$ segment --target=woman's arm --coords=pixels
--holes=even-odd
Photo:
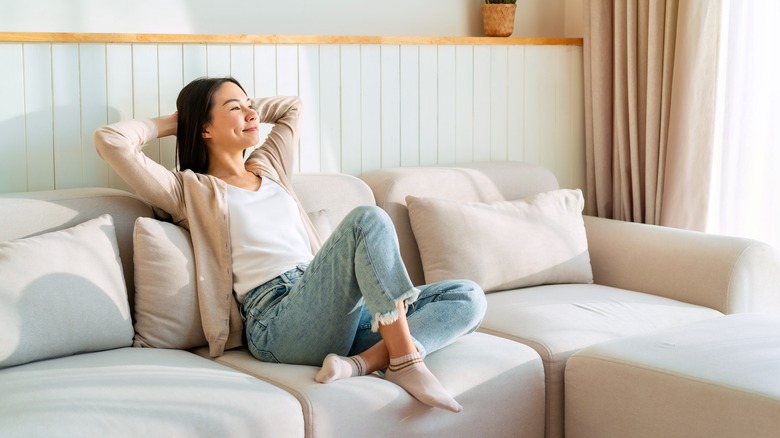
[[[288,175],[292,174],[299,135],[299,124],[302,102],[298,96],[276,96],[278,97],[258,98],[252,100],[258,114],[260,123],[269,123],[274,125],[264,143],[250,155],[246,164],[250,165],[255,161],[259,161],[263,155],[277,163],[282,170]]]
[[[180,180],[175,173],[149,158],[142,151],[143,146],[151,140],[176,133],[177,115],[173,115],[156,119],[144,119],[125,121],[102,126],[95,131],[93,138],[98,153],[114,170],[125,181],[145,200],[174,216],[182,217],[181,206],[182,193]]]

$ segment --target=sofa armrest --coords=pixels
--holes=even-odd
[[[715,309],[727,314],[746,312],[780,313],[780,251],[768,244],[753,240],[586,216],[584,218],[595,283],[635,291],[653,294]]]

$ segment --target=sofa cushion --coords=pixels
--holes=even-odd
[[[0,434],[4,437],[172,437],[304,437],[302,407],[294,397],[282,389],[185,351],[128,347],[38,362],[0,370]]]
[[[426,284],[454,278],[464,278],[475,281],[487,292],[554,283],[589,283],[593,281],[582,214],[584,203],[581,191],[562,189],[542,193],[517,201],[498,201],[490,203],[461,202],[452,200],[409,196],[406,200],[412,228],[419,247]]]
[[[207,344],[201,321],[195,284],[194,254],[189,232],[182,227],[150,218],[142,217],[137,219],[133,236],[135,280],[135,329],[134,346],[143,347],[189,349]],[[332,231],[328,210],[321,209],[308,214],[320,236],[324,239],[328,237]]]
[[[463,407],[463,411],[457,414],[423,405],[400,387],[375,375],[356,377],[325,384],[317,383],[314,379],[319,367],[261,362],[244,349],[229,350],[216,361],[279,386],[294,395],[305,408],[306,436],[339,437],[386,436],[423,437],[487,437],[516,436],[541,438],[544,433],[544,376],[539,355],[529,347],[504,339],[479,333],[473,333],[460,337],[451,344],[426,356],[425,363],[445,388]],[[208,348],[196,349],[197,354],[208,357]]]
[[[780,432],[780,315],[743,313],[724,316],[638,336],[623,338],[594,345],[577,353],[568,360],[565,376],[566,438],[624,436],[640,438],[663,437],[694,437],[725,438],[729,437],[776,438]]]
[[[190,349],[207,343],[202,327],[195,287],[195,275],[193,250],[189,232],[179,226],[149,218],[140,217],[136,221],[133,238],[135,275],[135,335],[133,345],[137,347],[148,347]]]
[[[479,331],[507,338],[533,347],[541,355],[545,369],[547,436],[563,436],[564,370],[569,357],[581,349],[599,343],[631,335],[648,333],[665,328],[678,326],[691,322],[723,316],[717,310],[643,293],[629,291],[596,284],[556,284],[498,292],[487,295],[487,311]]]
[[[107,214],[72,227],[36,236],[0,243],[0,351],[0,368],[77,353],[104,350],[128,346],[132,343],[133,332],[126,290],[112,217]]]

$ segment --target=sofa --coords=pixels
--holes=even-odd
[[[0,436],[279,436],[290,437],[373,436],[556,437],[564,435],[564,371],[568,358],[591,345],[739,313],[756,312],[780,313],[780,257],[775,249],[759,242],[581,216],[581,192],[560,189],[552,172],[539,166],[516,162],[490,162],[455,166],[384,169],[356,177],[340,174],[301,174],[294,177],[295,190],[320,233],[325,237],[352,207],[375,204],[387,211],[397,228],[403,259],[415,284],[423,284],[429,276],[447,274],[447,263],[469,260],[460,273],[485,277],[489,306],[481,329],[426,357],[426,364],[465,409],[457,414],[424,406],[400,388],[374,375],[323,384],[314,382],[316,367],[262,363],[241,347],[211,359],[199,326],[190,241],[184,228],[156,219],[154,209],[130,193],[106,188],[72,189],[0,195],[0,414]],[[510,244],[518,259],[501,256],[498,246],[512,240],[497,227],[483,227],[494,217],[512,227],[518,211],[522,222],[544,209],[565,211],[566,221],[543,215],[525,238],[534,250],[523,256],[523,245]],[[553,266],[541,253],[572,254]],[[561,233],[574,239],[550,251]],[[475,207],[490,220],[467,220]],[[455,232],[446,242],[441,242],[441,231]],[[447,224],[437,227],[433,216]]]
[[[387,211],[395,224],[404,261],[414,283],[423,284],[456,271],[471,271],[471,279],[484,284],[502,274],[506,280],[487,289],[488,310],[479,331],[531,346],[543,359],[545,374],[545,437],[564,437],[564,374],[568,358],[584,348],[618,338],[637,336],[734,313],[780,313],[780,252],[768,244],[750,240],[580,215],[583,203],[571,203],[567,209],[541,202],[521,202],[540,193],[562,193],[551,170],[529,163],[506,161],[473,163],[444,167],[412,167],[381,169],[360,176],[373,190],[378,205]],[[542,276],[516,273],[525,265],[531,265],[546,256],[546,262],[568,272],[544,272]],[[549,248],[552,240],[577,249],[557,252]],[[524,287],[506,287],[513,280]],[[581,272],[590,268],[591,278]],[[544,237],[536,242],[534,233]],[[474,248],[482,248],[475,258]],[[466,257],[469,263],[458,265]],[[521,234],[523,227],[531,231]]]
[[[319,368],[258,362],[243,348],[229,350],[219,358],[210,358],[198,322],[191,249],[186,231],[172,224],[156,220],[153,209],[132,194],[115,189],[85,188],[0,195],[0,359],[0,437],[196,437],[287,437],[398,436],[513,436],[542,437],[544,432],[544,381],[542,360],[531,347],[483,333],[472,333],[427,357],[426,364],[465,409],[457,414],[423,405],[399,387],[374,375],[321,384],[313,380]],[[376,203],[369,188],[358,178],[339,174],[295,175],[295,189],[321,234],[327,234],[353,207]]]

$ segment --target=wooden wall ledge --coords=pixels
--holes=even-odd
[[[32,32],[0,32],[0,42],[100,43],[200,43],[223,44],[382,44],[405,45],[568,45],[581,46],[583,42],[582,38],[517,38],[471,37],[393,36],[320,36],[298,35],[256,35],[234,34],[137,34],[115,33],[64,33]]]

